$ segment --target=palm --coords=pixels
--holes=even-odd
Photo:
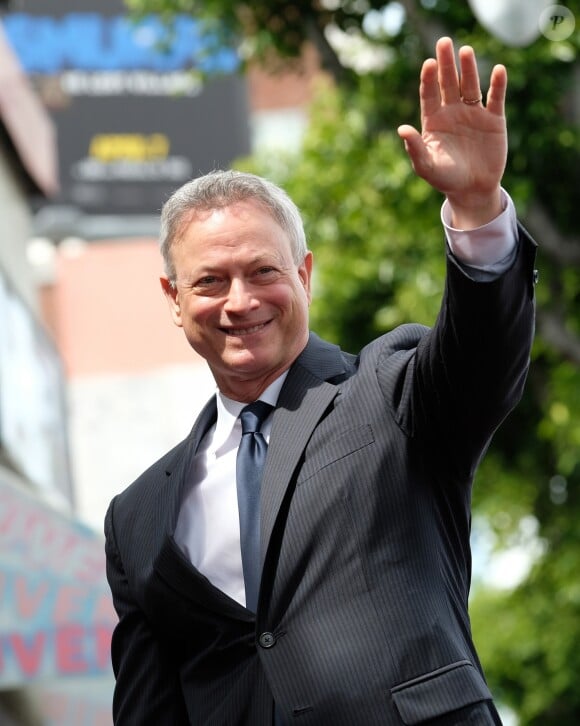
[[[461,190],[485,191],[493,190],[503,175],[507,151],[505,123],[503,118],[491,114],[479,106],[472,108],[460,102],[451,106],[443,106],[433,114],[423,117],[422,139],[427,156],[429,173],[423,176],[433,186],[446,195],[452,195]]]

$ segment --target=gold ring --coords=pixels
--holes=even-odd
[[[468,99],[462,96],[461,95],[461,100],[464,104],[469,105],[475,105],[481,102],[482,100],[482,96],[477,97],[479,98],[473,99]]]

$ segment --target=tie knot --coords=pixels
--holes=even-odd
[[[243,409],[240,416],[242,427],[242,434],[259,432],[262,424],[269,414],[273,409],[273,406],[263,401],[259,400],[250,404]]]

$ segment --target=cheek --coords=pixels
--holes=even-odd
[[[298,278],[294,283],[282,286],[274,292],[271,301],[275,300],[279,307],[283,307],[289,309],[294,309],[308,306],[309,302],[309,292]]]
[[[306,317],[308,314],[308,310],[311,302],[311,298],[310,289],[303,286],[299,286],[301,287],[296,291],[296,305],[300,307]]]
[[[185,302],[182,307],[181,316],[183,326],[193,329],[198,329],[203,328],[208,324],[215,312],[216,306],[210,302],[205,302],[198,299]]]

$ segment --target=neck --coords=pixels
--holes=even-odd
[[[290,364],[285,368],[274,371],[268,375],[255,380],[233,380],[230,378],[223,380],[216,378],[216,383],[221,394],[228,398],[241,403],[250,403],[259,399],[264,392],[283,375],[289,370]]]

